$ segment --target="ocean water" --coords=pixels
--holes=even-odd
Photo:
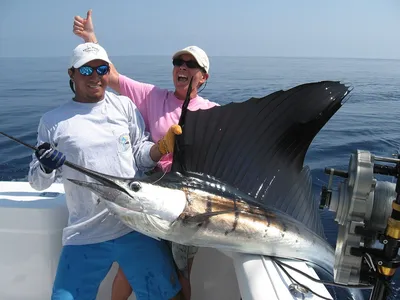
[[[390,156],[399,150],[400,142],[400,120],[398,116],[400,109],[400,61],[393,60],[303,58],[232,57],[211,57],[210,78],[205,88],[200,94],[204,97],[222,104],[247,100],[251,97],[263,96],[280,89],[286,89],[305,82],[325,80],[337,80],[350,84],[353,89],[345,104],[319,133],[309,148],[305,162],[312,170],[315,194],[318,195],[323,185],[327,184],[328,178],[323,172],[325,167],[332,167],[346,170],[349,162],[350,154],[358,149],[371,151],[375,155]],[[0,58],[1,71],[0,76],[0,130],[31,144],[35,144],[38,122],[43,113],[63,103],[73,96],[69,88],[67,72],[69,57],[57,58]],[[173,89],[171,61],[169,57],[159,56],[134,56],[130,57],[111,57],[119,72],[137,80],[152,83],[165,88]],[[32,151],[0,135],[0,181],[26,180]],[[325,211],[323,215],[324,226],[329,242],[335,245],[337,229],[332,213]],[[394,294],[391,299],[399,298],[400,275],[396,274],[393,285]],[[381,179],[391,181],[390,177]]]

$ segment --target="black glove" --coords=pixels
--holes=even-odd
[[[55,149],[52,149],[49,143],[45,143],[41,144],[35,152],[35,154],[40,163],[42,168],[46,173],[50,173],[54,170],[62,166],[64,163],[66,159],[65,155],[61,152]]]

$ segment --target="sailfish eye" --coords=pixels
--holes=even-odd
[[[132,191],[137,192],[141,189],[141,184],[138,182],[132,182],[129,187],[130,187]]]

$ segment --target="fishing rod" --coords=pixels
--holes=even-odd
[[[180,127],[184,126],[189,103],[191,99],[190,100],[190,96],[192,91],[192,85],[193,77],[191,77],[188,88],[182,108],[181,114],[178,125],[182,126]]]
[[[66,160],[65,159],[64,164],[65,165],[81,173],[87,174],[90,173],[92,177],[95,177],[100,175],[100,179],[102,174],[99,173],[95,171],[87,169],[83,167],[77,165]],[[9,135],[3,132],[0,132],[0,134],[6,137],[35,151],[39,150],[35,147],[26,143],[19,139]],[[125,190],[122,189],[118,187],[118,185],[115,186],[112,180],[110,180],[102,178],[103,183],[105,181],[109,184],[114,185],[114,187],[119,190],[125,193]]]
[[[35,147],[26,143],[19,139],[15,137],[9,135],[5,133],[0,131],[0,134],[20,144],[24,145],[24,146],[33,150],[36,151],[39,149]],[[81,167],[66,160],[65,159],[64,165],[65,165],[75,170],[80,171],[82,170],[82,167]]]
[[[180,125],[183,132],[185,127],[186,115],[188,110],[188,106],[191,99],[190,100],[191,91],[192,93],[192,89],[193,75],[190,80],[188,88],[183,105],[182,106],[181,115],[179,119],[178,125]],[[174,147],[175,149],[173,155],[173,160],[176,161],[183,162],[184,160],[185,151],[183,147],[180,147],[183,138],[183,134],[175,137],[175,142]],[[181,163],[180,166],[181,172],[187,171],[186,170],[185,165]]]
[[[5,133],[0,131],[0,134],[7,137],[8,138],[17,142],[18,143],[23,145],[35,151],[37,151],[37,148],[26,143],[21,140],[18,139]]]

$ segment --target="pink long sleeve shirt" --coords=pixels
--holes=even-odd
[[[129,97],[135,104],[142,115],[145,122],[146,128],[150,133],[152,139],[155,143],[162,138],[173,124],[178,124],[181,113],[181,109],[183,101],[176,98],[173,92],[159,88],[154,85],[138,82],[120,74],[119,79],[120,91],[122,95]],[[188,108],[189,110],[194,111],[200,109],[206,109],[219,105],[199,96],[196,97],[190,100]],[[172,162],[172,154],[166,154],[160,161],[158,165],[164,171],[170,171]]]

